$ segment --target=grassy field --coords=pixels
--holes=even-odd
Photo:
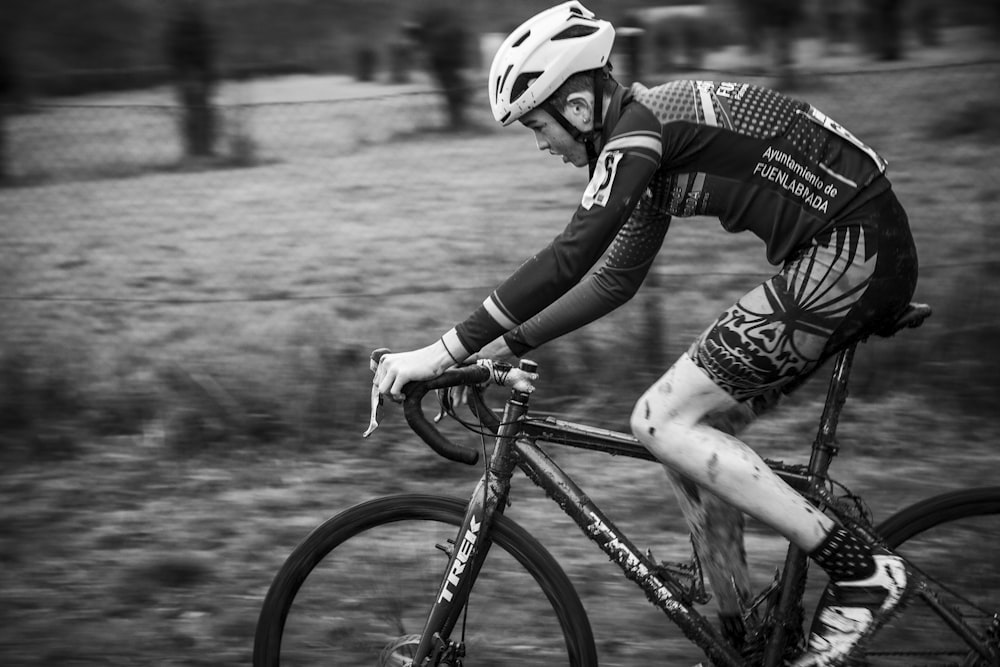
[[[400,349],[424,343],[467,314],[499,279],[562,228],[585,177],[534,151],[530,135],[485,128],[453,136],[433,129],[438,113],[416,96],[364,102],[304,103],[251,110],[248,131],[258,139],[260,165],[249,170],[176,165],[168,119],[150,129],[121,109],[101,149],[119,150],[115,169],[88,177],[43,162],[16,187],[0,190],[3,232],[0,259],[0,443],[4,462],[0,480],[0,663],[12,665],[246,665],[259,604],[279,564],[314,524],[355,502],[398,490],[466,495],[478,471],[441,464],[404,432],[398,412],[370,442],[359,437],[367,421],[367,350],[382,345]],[[890,342],[876,341],[859,354],[855,395],[844,416],[838,478],[867,497],[880,518],[933,491],[996,483],[1000,357],[994,349],[1000,318],[995,210],[1000,194],[995,147],[1000,134],[995,65],[811,77],[799,92],[882,151],[914,228],[923,268],[916,299],[933,303],[936,315],[926,326]],[[769,272],[757,240],[725,234],[712,219],[676,220],[650,286],[632,304],[592,327],[538,351],[544,377],[539,405],[622,428],[633,400],[716,314]],[[510,515],[536,531],[582,588],[605,665],[692,664],[699,659],[655,611],[560,519],[523,482]],[[601,506],[661,558],[683,558],[686,535],[656,467],[556,452]],[[823,387],[815,381],[784,410],[754,426],[747,439],[769,457],[796,458],[811,439]],[[92,139],[69,130],[76,117],[63,108],[15,120],[13,144],[70,155]],[[780,543],[754,524],[747,539],[760,581],[769,578]],[[338,90],[337,96],[351,99],[384,89]]]

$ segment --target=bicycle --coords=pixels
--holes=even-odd
[[[686,567],[660,563],[639,549],[541,448],[539,442],[652,461],[656,460],[630,435],[528,412],[529,393],[514,388],[499,418],[484,404],[480,390],[471,393],[470,407],[495,442],[482,477],[467,501],[430,495],[391,496],[360,503],[321,524],[294,550],[275,577],[260,611],[254,646],[255,667],[322,663],[357,666],[563,665],[590,667],[597,665],[597,650],[587,613],[570,578],[538,540],[505,514],[515,469],[520,469],[568,514],[582,530],[716,666],[779,665],[802,650],[807,556],[791,545],[776,580],[743,606],[746,634],[739,649],[696,608],[707,600],[696,556]],[[875,526],[865,502],[826,474],[838,450],[835,436],[857,344],[835,356],[826,401],[807,465],[767,461],[779,475],[818,506],[872,544],[890,548],[908,559],[919,580],[915,596],[897,621],[880,630],[853,664],[1000,666],[1000,567],[991,562],[984,571],[968,572],[949,567],[951,553],[974,538],[999,535],[1000,486],[959,490],[920,501]],[[476,464],[478,451],[449,441],[423,414],[420,402],[429,391],[464,385],[475,388],[491,380],[509,387],[517,369],[482,361],[406,387],[403,410],[409,427],[437,453],[456,462]],[[927,305],[913,304],[883,337],[921,324],[931,311]],[[521,361],[521,370],[534,371],[534,363]],[[373,429],[378,393],[373,398]]]

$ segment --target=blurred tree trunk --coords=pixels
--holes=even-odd
[[[13,29],[10,21],[4,16],[0,16],[0,185],[10,178],[9,158],[7,150],[7,119],[11,112],[15,101],[16,75],[12,42],[13,36]]]
[[[0,185],[5,184],[9,178],[9,173],[7,149],[7,128],[6,115],[7,117],[6,103],[0,99]]]
[[[212,98],[216,83],[214,31],[205,14],[202,4],[197,0],[184,0],[178,4],[167,28],[166,43],[168,61],[173,72],[174,80],[183,115],[181,126],[185,154],[189,157],[213,156],[216,131],[216,121]]]
[[[645,320],[641,337],[641,345],[642,353],[645,357],[649,368],[654,369],[654,379],[673,362],[668,353],[668,335],[665,316],[663,312],[663,281],[654,265],[643,283],[646,295],[642,310]]]
[[[881,60],[890,61],[898,60],[903,57],[902,38],[902,0],[876,0],[864,6],[861,17],[863,33],[867,50]]]

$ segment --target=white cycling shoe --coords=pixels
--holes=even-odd
[[[853,649],[890,619],[901,608],[913,587],[912,578],[902,559],[890,554],[874,554],[876,570],[871,577],[861,580],[832,583],[827,589],[821,602],[822,608],[814,621],[806,652],[792,663],[793,667],[832,667],[842,665]]]

